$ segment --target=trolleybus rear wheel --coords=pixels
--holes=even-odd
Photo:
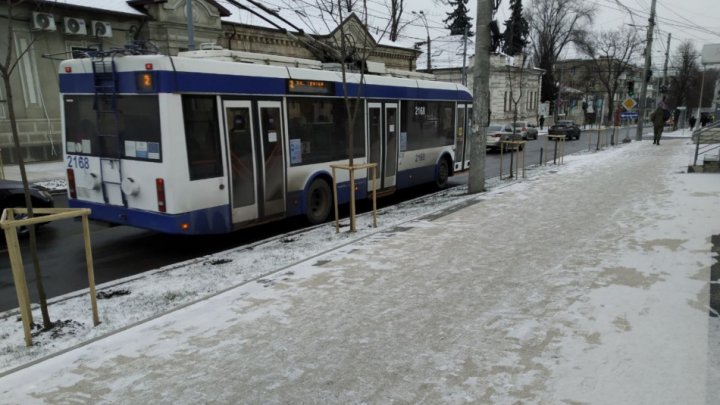
[[[308,221],[312,224],[319,224],[326,221],[329,215],[332,203],[332,192],[327,182],[321,179],[315,179],[311,184],[308,190],[308,194],[306,208],[306,214]]]
[[[448,181],[450,170],[449,165],[447,159],[443,158],[438,162],[436,184],[437,188],[442,189],[446,188],[448,185]]]

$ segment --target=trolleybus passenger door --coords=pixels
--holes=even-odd
[[[471,145],[470,132],[472,127],[473,119],[473,108],[471,104],[467,104],[466,107],[464,136],[465,141],[464,146],[462,165],[462,170],[468,169],[470,164],[470,151]]]
[[[385,149],[384,158],[384,163],[382,179],[384,188],[393,187],[396,185],[396,179],[398,159],[398,138],[399,124],[398,105],[394,103],[392,104],[385,104],[385,128],[383,145]]]
[[[463,170],[464,162],[464,155],[467,130],[466,121],[466,105],[462,104],[458,104],[457,111],[455,146],[455,170],[458,171]]]
[[[251,110],[251,103],[247,101],[226,101],[224,105],[225,121],[230,167],[230,195],[232,211],[232,219],[233,223],[256,219],[258,215],[257,189],[256,185],[257,171],[255,163],[255,144],[253,134],[253,126]]]
[[[394,187],[396,183],[398,144],[398,109],[397,104],[385,104],[383,109],[383,103],[368,103],[368,118],[369,150],[368,163],[377,163],[377,180],[376,189],[383,189]],[[368,171],[368,190],[372,191],[373,187],[372,184],[371,171]]]
[[[285,175],[283,145],[283,131],[284,125],[282,121],[281,102],[258,102],[260,122],[260,139],[261,154],[264,163],[261,165],[263,182],[263,216],[281,214],[285,212]]]

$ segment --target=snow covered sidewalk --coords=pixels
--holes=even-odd
[[[709,318],[710,236],[720,234],[720,178],[715,174],[685,174],[691,147],[685,139],[665,140],[661,146],[639,141],[560,166],[550,175],[533,178],[472,198],[472,203],[448,213],[419,219],[344,246],[266,277],[23,369],[0,378],[0,403],[470,403],[708,404],[719,397],[718,359],[720,332],[716,318]]]

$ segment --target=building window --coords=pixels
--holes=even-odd
[[[37,65],[34,52],[31,48],[20,60],[18,64],[24,99],[26,107],[38,106],[41,98],[38,87],[38,76],[36,67]],[[14,36],[16,52],[20,54],[31,46],[30,36],[30,32],[15,32]]]

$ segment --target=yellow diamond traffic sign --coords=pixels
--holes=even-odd
[[[635,107],[636,103],[637,104],[635,100],[632,98],[627,98],[622,103],[626,110],[630,110]]]

